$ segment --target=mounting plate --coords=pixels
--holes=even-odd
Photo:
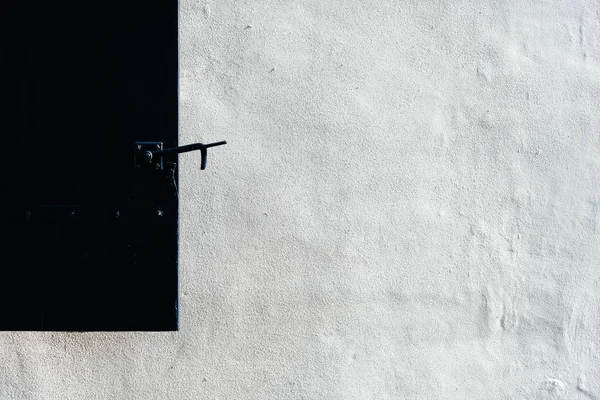
[[[134,164],[136,169],[145,168],[152,168],[162,170],[163,168],[163,164],[162,157],[157,157],[157,159],[148,159],[146,155],[148,151],[157,151],[163,149],[163,142],[136,142],[134,148]]]

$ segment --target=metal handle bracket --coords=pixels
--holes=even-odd
[[[162,169],[162,160],[163,156],[175,155],[181,153],[200,150],[201,154],[201,168],[203,171],[206,167],[207,159],[207,149],[213,147],[224,145],[228,142],[224,141],[221,141],[207,144],[199,143],[164,149],[163,148],[163,142],[135,142],[135,152],[134,156],[135,160],[135,164],[137,168],[143,168],[153,164],[158,165],[157,169]]]

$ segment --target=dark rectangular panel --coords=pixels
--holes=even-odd
[[[5,72],[3,96],[5,104],[1,121],[5,153],[5,178],[4,195],[8,203],[3,231],[5,260],[0,268],[0,330],[177,330],[177,233],[178,201],[175,191],[177,174],[170,171],[140,171],[133,167],[134,143],[144,141],[162,142],[165,147],[177,146],[178,129],[178,1],[111,0],[99,2],[62,1],[58,2],[9,0],[3,7],[2,67]]]

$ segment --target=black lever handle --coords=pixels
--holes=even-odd
[[[225,141],[218,142],[210,143],[208,144],[198,143],[171,148],[160,150],[152,151],[148,150],[143,153],[148,162],[152,161],[153,158],[160,156],[183,153],[198,150],[200,150],[201,154],[201,168],[203,171],[206,167],[207,159],[207,149],[213,147],[224,145],[228,142]]]

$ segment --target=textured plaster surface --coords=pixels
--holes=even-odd
[[[181,331],[176,333],[0,333],[0,399],[600,399],[600,3],[591,0],[549,1],[406,1],[372,0],[284,1],[180,0],[180,143],[228,139],[229,145],[211,151],[208,170],[200,172],[199,156],[181,156]]]

